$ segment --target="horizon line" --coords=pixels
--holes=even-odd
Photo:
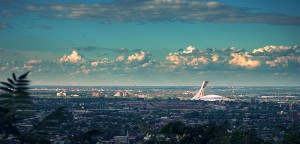
[[[201,85],[31,85],[28,87],[37,86],[45,86],[56,87],[54,86],[61,87],[201,87]],[[298,86],[294,85],[255,85],[257,86],[253,85],[246,86],[240,85],[217,85],[213,86],[206,86],[209,87],[300,87],[298,84]]]

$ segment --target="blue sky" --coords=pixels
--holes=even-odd
[[[209,80],[212,86],[224,85],[259,86],[287,85],[300,86],[300,81],[299,73],[300,69],[300,12],[297,7],[300,3],[298,0],[218,0],[214,1],[194,0],[138,0],[68,1],[0,0],[0,80],[4,80],[14,72],[19,74],[31,70],[29,77],[34,85],[93,85],[97,86],[114,85],[199,85],[204,80]]]

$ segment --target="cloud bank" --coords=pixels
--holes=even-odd
[[[148,51],[139,50],[139,52],[119,53],[114,53],[119,55],[110,57],[100,56],[96,58],[87,57],[83,58],[82,55],[75,51],[68,55],[66,54],[56,60],[48,61],[41,59],[33,59],[25,61],[14,61],[8,62],[0,61],[0,71],[18,71],[31,70],[32,72],[43,73],[51,73],[70,74],[73,76],[82,74],[87,75],[95,75],[99,74],[104,75],[136,75],[140,74],[151,75],[157,75],[174,73],[193,74],[193,73],[217,71],[226,73],[235,72],[243,73],[247,72],[258,73],[287,73],[300,73],[300,49],[298,45],[290,46],[279,46],[271,45],[255,49],[250,51],[246,51],[241,48],[236,48],[232,47],[228,48],[216,48],[198,49],[194,46],[188,46],[180,51],[172,52],[165,56],[165,59],[153,59],[152,54]]]
[[[38,16],[44,18],[61,19],[84,20],[97,20],[105,23],[114,22],[154,22],[169,21],[192,22],[207,22],[230,23],[258,23],[282,25],[300,25],[300,18],[298,17],[281,14],[252,12],[253,9],[245,7],[239,7],[228,5],[215,1],[178,0],[116,0],[111,2],[86,4],[80,3],[43,3],[39,4],[29,3],[15,3],[14,7],[18,6],[18,9],[12,8],[11,3],[7,6],[0,7],[4,9],[0,12],[0,16],[5,17],[20,15],[24,13],[34,13]]]

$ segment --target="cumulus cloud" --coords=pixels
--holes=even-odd
[[[212,68],[216,69],[226,62],[226,58],[227,54],[223,52],[223,53],[219,50],[215,48],[208,48],[203,50],[199,49],[199,50],[192,46],[187,46],[186,50],[182,50],[178,52],[170,53],[169,54],[166,58],[167,62],[170,62],[169,65],[171,64],[173,69],[175,68],[180,69],[207,69]],[[232,52],[236,49],[231,49]]]
[[[118,56],[116,59],[117,62],[121,62],[125,60],[125,56],[121,55],[122,56]]]
[[[81,66],[81,72],[87,75],[89,74],[91,70],[87,68],[85,67],[87,66]],[[80,72],[80,70],[76,71],[79,72]]]
[[[113,63],[107,59],[109,58],[104,58],[98,61],[95,61],[91,62],[91,66],[95,67],[101,65],[106,66],[110,63]]]
[[[223,48],[220,52],[224,54],[240,53],[243,53],[245,50],[242,48],[238,48],[233,47],[229,48]]]
[[[65,62],[75,63],[79,63],[84,62],[84,59],[79,55],[77,51],[73,51],[72,54],[71,54],[67,56],[66,54],[61,58],[59,60],[60,63]]]
[[[207,64],[209,60],[209,59],[202,56],[203,57],[196,58],[198,57],[194,58],[193,58],[187,63],[188,65],[197,66],[202,63],[203,64]]]
[[[264,62],[271,67],[281,66],[282,67],[287,67],[289,63],[289,62],[296,63],[299,65],[300,65],[300,56],[284,56],[280,57],[277,57],[275,60],[269,61]]]
[[[37,64],[42,62],[42,60],[30,60],[25,63],[27,64]]]
[[[182,63],[186,63],[187,62],[187,58],[183,56],[179,55],[176,53],[170,53],[167,57],[166,55],[166,60],[167,60],[177,65],[178,65]]]
[[[7,70],[7,67],[0,67],[0,71],[4,71]]]
[[[15,71],[20,70],[20,67],[15,66],[17,67],[12,67],[11,70]]]
[[[27,11],[32,11],[39,12],[41,17],[64,19],[72,19],[99,20],[105,22],[142,22],[165,21],[177,21],[188,22],[192,21],[207,22],[245,23],[264,23],[269,24],[292,25],[300,25],[300,18],[298,17],[280,14],[264,13],[252,13],[250,8],[231,6],[218,2],[214,2],[190,0],[143,0],[139,1],[135,0],[130,0],[122,1],[118,0],[108,3],[87,4],[73,3],[60,3],[39,5],[31,4],[27,5]]]
[[[300,54],[300,50],[299,46],[295,45],[296,46],[281,46],[269,45],[271,46],[266,46],[262,48],[254,49],[252,52],[253,55],[257,55],[270,56],[282,56],[293,55],[297,54],[298,55]]]
[[[149,62],[149,61],[151,57],[150,53],[148,52],[140,51],[140,53],[136,53],[129,56],[128,57],[127,59],[129,63],[138,63],[143,64],[147,62]]]
[[[211,58],[213,62],[217,62],[219,60],[219,56],[215,54],[211,57]]]
[[[196,50],[196,48],[192,46],[189,46],[186,48],[187,49],[182,52],[185,54],[190,54],[195,52]]]
[[[23,68],[30,70],[34,67],[33,66],[24,64]]]
[[[99,65],[101,63],[97,61],[94,62],[91,62],[91,66],[95,66],[94,67]]]
[[[248,69],[253,69],[261,65],[261,62],[258,60],[254,60],[250,58],[252,58],[251,54],[250,56],[248,52],[243,55],[237,54],[238,53],[233,53],[231,54],[232,58],[232,59],[227,62],[232,65],[244,67]]]

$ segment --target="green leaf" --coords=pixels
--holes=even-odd
[[[14,89],[14,86],[6,82],[0,82],[2,84],[12,89]]]
[[[16,89],[20,91],[25,91],[29,89],[28,87],[24,86],[18,86]]]
[[[4,87],[0,87],[0,89],[5,91],[9,93],[13,93],[14,91],[8,88]]]
[[[29,83],[31,81],[29,80],[25,80],[19,79],[21,80],[17,80],[17,82],[22,83],[20,82],[25,83]]]
[[[10,83],[10,84],[14,85],[15,84],[13,80],[9,78],[7,79]]]
[[[14,81],[17,81],[15,73],[12,74]]]
[[[17,83],[14,85],[19,86],[25,86],[30,84],[27,83]]]
[[[18,79],[22,79],[21,80],[26,78],[30,71],[27,72],[18,77]]]

